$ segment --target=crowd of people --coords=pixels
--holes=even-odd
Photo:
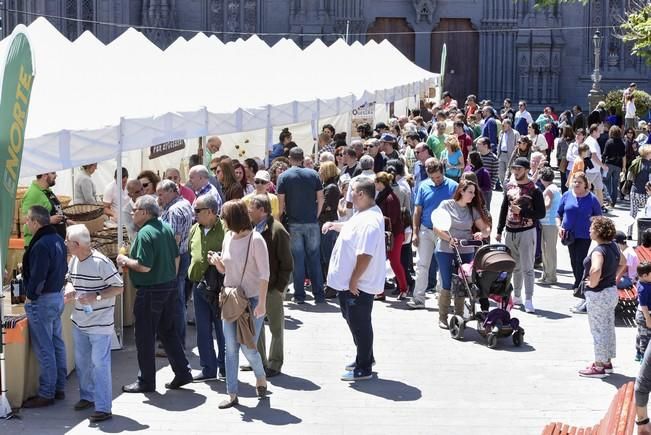
[[[115,221],[120,213],[129,233],[131,251],[117,256],[115,264],[92,248],[86,227],[67,224],[52,190],[57,174],[39,174],[25,196],[21,211],[27,216],[25,264],[50,264],[46,278],[26,268],[30,311],[47,310],[47,324],[30,332],[39,349],[41,372],[39,395],[24,404],[29,407],[50,405],[63,394],[60,317],[64,297],[75,298],[74,327],[80,381],[80,400],[75,409],[95,408],[94,421],[110,418],[110,335],[115,297],[123,289],[118,268],[124,268],[137,291],[134,309],[139,372],[136,382],[121,387],[128,394],[155,390],[155,354],[166,355],[176,376],[165,387],[174,390],[190,383],[225,378],[228,396],[219,408],[238,405],[238,370],[254,371],[258,396],[266,397],[268,377],[280,375],[283,364],[283,307],[288,286],[293,289],[292,302],[301,305],[309,302],[308,291],[316,305],[336,297],[353,337],[357,358],[346,366],[343,381],[371,379],[373,359],[372,303],[394,297],[413,309],[425,308],[428,293],[437,293],[440,328],[448,329],[448,311],[463,314],[464,298],[452,289],[456,247],[465,263],[472,260],[475,248],[459,246],[461,239],[490,240],[505,244],[514,258],[513,305],[534,314],[535,268],[543,271],[538,285],[557,286],[557,243],[567,246],[571,260],[574,293],[582,299],[571,311],[587,313],[594,342],[594,362],[579,375],[600,378],[610,373],[615,352],[614,315],[618,286],[641,283],[637,354],[642,360],[651,331],[645,283],[651,276],[651,231],[637,236],[644,242],[637,250],[627,247],[634,225],[619,231],[605,215],[628,196],[633,219],[651,196],[651,127],[643,121],[611,117],[602,103],[586,116],[578,105],[558,116],[550,106],[534,120],[523,100],[515,106],[506,98],[501,109],[470,94],[462,106],[446,91],[440,103],[375,125],[359,124],[353,141],[329,124],[323,125],[314,155],[307,155],[292,139],[291,131],[284,128],[265,159],[238,160],[219,154],[221,142],[217,136],[207,139],[205,156],[192,155],[185,184],[178,167],[166,170],[163,177],[147,169],[131,179],[126,169],[117,170],[101,198],[106,216]],[[97,165],[85,165],[75,183],[75,202],[96,203],[99,199],[92,178]],[[193,308],[201,370],[193,376],[185,351],[188,306]],[[440,230],[432,220],[434,210],[442,210],[452,218],[450,230]],[[268,355],[264,331],[266,317],[272,337]],[[65,264],[63,239],[72,258]],[[239,366],[240,349],[249,363]],[[37,323],[46,316],[31,314]],[[488,310],[488,301],[482,300],[481,309]],[[59,292],[68,279],[68,291]],[[628,91],[624,105],[632,102]]]

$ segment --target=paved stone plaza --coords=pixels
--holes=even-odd
[[[76,412],[71,408],[78,399],[76,375],[70,377],[65,400],[45,409],[20,411],[20,419],[0,422],[0,434],[74,434],[135,432],[192,434],[196,433],[397,434],[539,434],[548,421],[562,421],[577,425],[594,425],[603,416],[617,388],[636,376],[639,366],[634,360],[635,329],[618,322],[616,372],[603,380],[580,378],[576,372],[593,359],[592,342],[586,315],[571,315],[568,309],[576,301],[568,288],[571,276],[567,250],[559,244],[559,265],[562,288],[536,286],[534,300],[538,314],[516,313],[526,331],[524,346],[515,349],[509,338],[501,339],[497,349],[491,350],[472,328],[467,330],[464,342],[452,340],[447,332],[437,328],[436,300],[430,294],[427,310],[410,311],[392,298],[374,305],[375,352],[377,379],[350,385],[339,380],[345,364],[354,358],[352,340],[336,304],[332,303],[315,307],[311,301],[302,306],[286,303],[285,363],[282,375],[269,380],[270,399],[259,402],[255,396],[253,373],[240,373],[240,407],[221,411],[216,406],[225,396],[225,384],[221,381],[193,384],[181,391],[166,391],[163,384],[172,379],[172,371],[160,358],[157,394],[121,394],[120,386],[136,379],[137,365],[133,339],[128,337],[126,349],[113,353],[114,419],[97,425],[88,423],[89,411]],[[190,361],[194,369],[200,366],[195,347]],[[619,208],[610,217],[621,216],[627,211]],[[493,203],[493,216],[498,217],[498,204]],[[188,328],[188,337],[194,337],[194,328]],[[132,337],[133,329],[126,329],[126,336]]]

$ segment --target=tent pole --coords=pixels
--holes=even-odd
[[[6,377],[6,351],[7,347],[6,336],[6,332],[3,326],[4,324],[4,298],[6,297],[4,291],[4,284],[3,280],[4,276],[4,270],[0,270],[0,332],[2,343],[0,354],[0,418],[8,419],[13,416],[12,410],[7,397],[8,391]],[[2,257],[2,250],[0,250],[0,265],[3,264]]]
[[[117,234],[118,252],[122,247],[124,242],[123,237],[123,219],[122,212],[123,208],[122,199],[122,159],[123,137],[123,118],[120,119],[119,136],[119,143],[117,159],[117,167],[116,171],[120,174],[119,183],[116,175],[117,190],[118,194],[117,201],[118,206],[117,217]],[[120,325],[118,333],[119,350],[124,347],[124,304],[125,292],[123,291],[120,300],[119,309]],[[123,289],[127,286],[124,282],[125,276],[122,272],[123,282]]]

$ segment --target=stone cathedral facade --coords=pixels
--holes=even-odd
[[[587,5],[573,4],[543,10],[535,9],[533,0],[4,0],[3,31],[6,35],[17,23],[29,23],[39,15],[46,15],[61,32],[72,40],[88,29],[104,42],[109,42],[121,34],[127,26],[141,26],[149,38],[163,49],[179,36],[190,38],[195,30],[214,34],[227,42],[256,32],[271,45],[284,35],[290,37],[303,47],[318,37],[329,43],[348,34],[349,42],[388,39],[420,67],[439,72],[442,44],[447,44],[446,87],[459,100],[472,93],[500,104],[504,97],[527,100],[534,112],[549,104],[559,110],[578,103],[586,107],[594,61],[592,36],[597,28],[604,35],[600,62],[603,89],[623,88],[633,80],[642,88],[651,91],[651,68],[638,58],[630,55],[630,47],[615,36],[613,28],[631,5],[631,0],[591,0]],[[391,59],[378,59],[377,68],[391,68]],[[338,64],[332,58],[332,67],[352,67]],[[277,67],[282,69],[283,63],[280,58]],[[105,25],[116,22],[122,26]]]

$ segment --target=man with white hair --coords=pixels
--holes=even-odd
[[[75,298],[75,307],[71,316],[73,326],[72,330],[75,350],[75,365],[79,381],[80,399],[73,407],[78,411],[94,407],[95,411],[89,418],[91,422],[103,421],[112,417],[111,339],[114,332],[114,317],[115,297],[123,292],[123,282],[114,264],[103,254],[91,248],[91,237],[86,225],[73,225],[67,228],[67,238],[66,242],[69,254],[73,256],[69,263],[69,280],[74,290],[66,293],[66,298]]]
[[[335,163],[335,158],[333,153],[326,151],[324,152],[322,152],[319,156],[319,164],[321,164],[328,161]]]
[[[195,193],[189,188],[185,186],[181,183],[181,179],[180,172],[177,168],[168,168],[165,172],[164,178],[173,181],[177,185],[180,193],[182,197],[186,199],[191,205],[196,198]]]
[[[140,197],[144,195],[144,189],[141,182],[137,179],[127,181],[126,189],[129,200],[123,205],[122,214],[124,223],[128,233],[129,240],[133,240],[137,233],[137,229],[133,221],[133,215],[132,213],[135,207],[135,201]]]
[[[221,211],[222,199],[216,187],[209,182],[210,174],[207,168],[203,165],[196,165],[190,169],[188,177],[190,182],[194,189],[197,198],[203,195],[207,195],[207,194],[215,196],[219,204],[219,207]]]
[[[175,317],[178,295],[176,278],[179,264],[179,252],[172,228],[158,219],[161,212],[154,197],[147,195],[138,198],[134,212],[134,222],[139,229],[137,236],[133,242],[129,256],[119,254],[116,261],[119,266],[128,268],[131,281],[136,288],[136,296],[134,307],[136,345],[139,370],[138,378],[134,383],[122,386],[122,391],[128,393],[142,393],[156,391],[156,370],[155,357],[156,335],[160,339],[175,376],[173,380],[164,386],[168,389],[179,389],[193,380],[188,361],[184,353],[179,336],[175,327]]]
[[[215,135],[210,137],[206,141],[206,145],[204,153],[204,162],[209,162],[219,152],[222,145],[222,141],[221,141],[220,137]]]
[[[170,180],[162,180],[157,187],[157,199],[162,212],[160,218],[172,228],[179,251],[180,258],[177,276],[177,281],[179,301],[177,308],[177,320],[176,325],[182,345],[185,348],[186,325],[185,284],[188,268],[190,264],[190,255],[188,251],[188,243],[190,230],[193,224],[194,214],[193,209],[189,202],[180,195],[177,184]]]

